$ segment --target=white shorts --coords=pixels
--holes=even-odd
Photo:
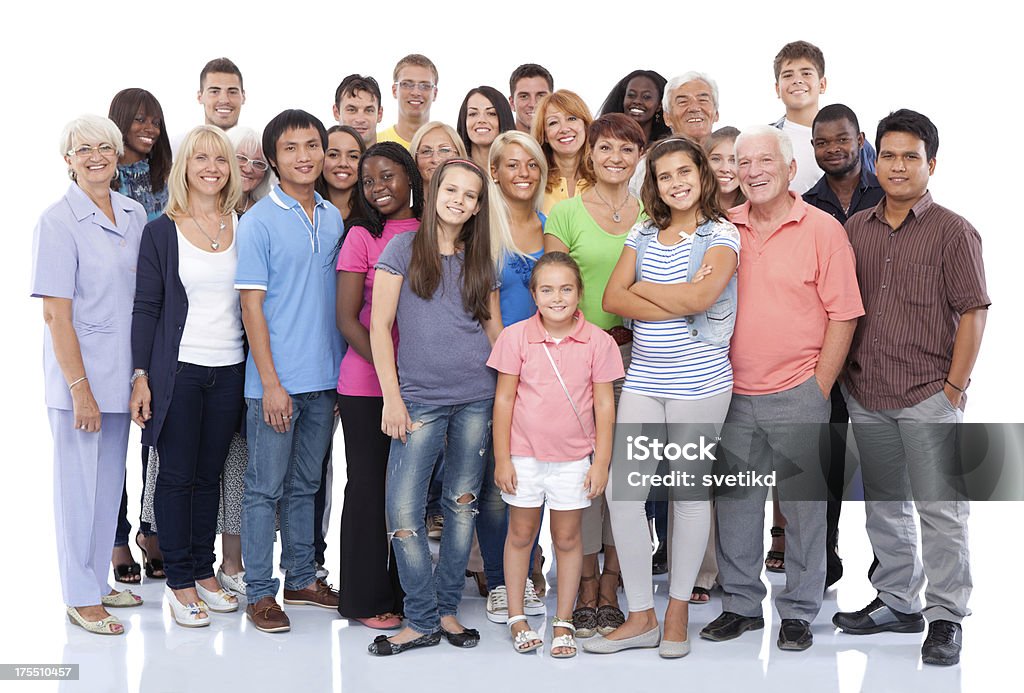
[[[516,494],[501,493],[502,499],[511,506],[527,508],[540,507],[545,504],[552,510],[575,510],[589,507],[591,503],[584,488],[586,477],[591,465],[589,456],[580,460],[565,462],[540,461],[532,457],[520,456],[512,456],[511,460],[516,472]]]

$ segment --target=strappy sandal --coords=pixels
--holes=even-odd
[[[555,636],[553,635],[550,652],[553,658],[571,658],[577,656],[577,646],[575,638],[576,629],[571,621],[555,617],[552,622],[552,628],[563,628],[568,629],[571,633]],[[558,653],[554,652],[557,648],[570,649],[570,653],[564,652]]]
[[[521,653],[528,653],[540,648],[543,644],[540,634],[534,630],[530,629],[527,619],[527,616],[524,614],[511,617],[507,621],[513,640],[513,646],[516,652]],[[511,627],[515,624],[522,622],[527,622],[527,629],[515,632],[511,631]]]
[[[591,601],[592,605],[582,601],[582,606],[577,607],[573,612],[572,621],[574,625],[576,638],[583,639],[590,638],[597,634],[598,622],[598,612],[596,606],[599,596]],[[598,578],[594,575],[581,577],[581,589],[582,583],[592,581],[597,582]]]
[[[691,591],[691,596],[688,603],[695,604],[707,604],[710,600],[710,590],[702,587],[694,586]]]
[[[764,563],[766,571],[776,573],[785,573],[785,551],[769,550],[766,555]],[[773,539],[786,536],[784,527],[773,526],[770,531],[770,534]],[[776,563],[770,565],[770,561]]]
[[[125,631],[123,625],[117,617],[110,615],[98,621],[88,621],[81,615],[76,607],[67,607],[67,614],[70,622],[75,625],[79,626],[88,632],[101,635],[122,635]],[[117,626],[121,626],[121,630],[112,630]]]
[[[141,581],[141,566],[133,560],[131,563],[120,564],[114,565],[114,578],[116,582],[127,584],[139,584]]]
[[[606,635],[614,631],[625,623],[625,616],[619,607],[609,604],[599,605],[597,612],[597,630],[602,635]],[[621,577],[619,572],[607,569],[605,569],[601,576],[601,581],[606,576],[613,575],[616,581],[614,595],[621,583]],[[605,598],[600,592],[600,582],[599,585],[599,602]]]
[[[160,558],[149,559],[147,551],[143,546],[140,540],[141,532],[138,532],[135,536],[135,542],[141,551],[144,559],[143,566],[146,576],[151,579],[166,579],[166,574],[164,568],[164,561]]]

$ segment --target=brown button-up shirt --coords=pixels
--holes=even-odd
[[[951,364],[954,342],[961,314],[969,310],[990,305],[985,279],[980,235],[966,219],[935,203],[927,192],[913,207],[899,228],[893,229],[886,220],[884,198],[875,208],[857,213],[849,219],[845,226],[856,256],[858,282],[866,312],[858,324],[849,355],[845,380],[852,396],[865,408],[875,410],[911,407],[941,390]]]

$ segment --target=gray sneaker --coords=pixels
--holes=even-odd
[[[529,616],[541,615],[545,613],[546,608],[544,603],[537,594],[532,579],[527,579],[526,582],[524,596],[524,613]]]
[[[488,593],[486,609],[488,620],[495,623],[505,624],[508,618],[508,608],[506,587],[502,585],[495,588]]]

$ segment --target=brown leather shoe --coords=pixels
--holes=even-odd
[[[332,609],[337,609],[339,602],[339,593],[323,580],[318,578],[309,586],[300,590],[284,589],[284,603],[292,605],[309,605]]]
[[[260,599],[254,604],[249,604],[246,609],[246,613],[249,619],[259,631],[272,633],[290,631],[290,620],[271,595]]]

